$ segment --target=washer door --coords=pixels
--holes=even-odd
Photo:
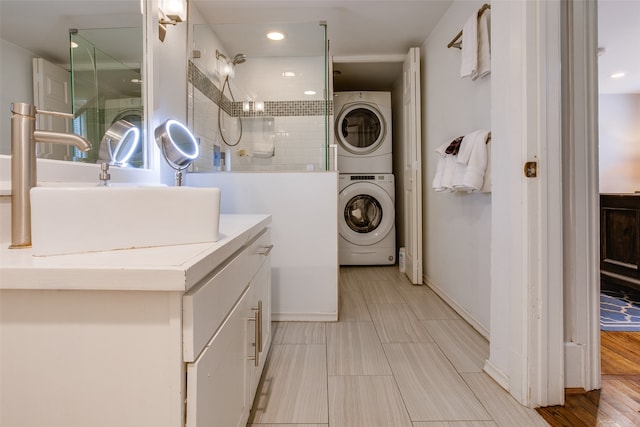
[[[339,229],[340,235],[352,244],[364,246],[376,244],[386,237],[393,228],[395,223],[395,208],[391,197],[378,185],[366,182],[358,182],[348,186],[339,193]]]
[[[378,149],[384,139],[386,131],[386,125],[383,116],[374,104],[364,103],[348,103],[343,107],[336,121],[335,133],[340,145],[346,150],[353,154],[360,155],[368,154]]]

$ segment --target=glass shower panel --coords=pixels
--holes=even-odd
[[[193,172],[233,171],[326,171],[329,166],[329,154],[328,117],[330,104],[327,98],[328,74],[328,58],[326,50],[326,26],[315,23],[277,24],[286,37],[284,41],[276,43],[268,41],[265,35],[274,25],[259,26],[244,24],[193,25],[192,30],[193,57],[189,62],[189,125],[200,141],[203,155],[193,166]]]

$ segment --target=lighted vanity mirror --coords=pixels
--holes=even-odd
[[[104,135],[100,143],[99,160],[108,162],[111,165],[123,167],[129,166],[131,161],[135,160],[135,155],[140,152],[141,132],[138,126],[123,119],[120,119],[111,125]]]
[[[176,186],[182,186],[182,171],[190,166],[200,155],[200,148],[197,140],[188,128],[180,122],[172,119],[169,119],[156,128],[155,133],[156,142],[161,150],[166,161],[176,172]]]
[[[41,110],[74,113],[74,120],[45,116],[38,116],[37,129],[76,133],[89,140],[93,147],[88,153],[82,153],[64,145],[37,144],[37,157],[88,163],[98,162],[101,139],[112,124],[123,119],[135,125],[144,134],[145,123],[144,98],[148,92],[144,87],[144,16],[142,12],[146,7],[146,0],[83,0],[73,1],[53,0],[38,2],[19,0],[1,0],[0,5],[0,71],[12,85],[0,92],[0,106],[8,106],[12,102],[24,102],[34,104]],[[8,111],[2,111],[7,123],[0,126],[0,154],[11,154]],[[141,144],[139,150],[129,159],[128,166],[148,167],[147,148]]]

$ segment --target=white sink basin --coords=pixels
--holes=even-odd
[[[145,187],[36,187],[31,190],[31,211],[32,248],[34,256],[43,256],[197,243],[217,241],[220,211],[220,190],[215,188],[171,187],[149,186]]]

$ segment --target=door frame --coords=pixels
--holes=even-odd
[[[565,388],[582,388],[587,391],[601,388],[599,305],[600,293],[600,234],[599,211],[598,132],[598,68],[596,52],[598,47],[597,36],[598,31],[597,0],[563,2],[564,45],[563,50],[563,123],[564,150],[563,155],[563,190],[566,196],[564,200],[564,231],[565,251],[564,256],[565,282]]]
[[[493,2],[492,7],[492,82],[491,97],[492,119],[492,213],[490,355],[484,370],[524,405],[531,407],[564,404],[563,263],[562,221],[561,104],[561,1],[544,2]],[[524,162],[537,162],[536,177],[525,177]]]
[[[422,199],[421,156],[420,152],[422,139],[421,116],[420,110],[421,106],[420,71],[418,67],[416,78],[413,82],[416,97],[415,101],[416,107],[414,112],[415,116],[411,121],[414,125],[415,136],[412,141],[415,145],[413,152],[416,157],[413,163],[413,185],[418,189],[413,191],[411,203],[417,207],[417,231],[416,241],[417,247],[415,253],[416,262],[412,267],[416,271],[414,284],[422,284]],[[394,108],[393,113],[394,124],[392,128],[395,139],[400,141],[399,146],[394,143],[394,171],[396,187],[396,227],[398,235],[404,236],[408,225],[405,223],[407,214],[406,209],[407,203],[404,199],[405,187],[410,180],[406,179],[404,153],[409,150],[408,143],[409,137],[403,134],[404,130],[405,114],[404,108],[399,109],[403,112],[398,114],[398,109]],[[395,63],[402,64],[411,60],[420,67],[420,48],[414,47],[409,50],[407,54],[331,56],[331,65],[341,63]],[[399,80],[392,90],[392,102],[394,107],[404,107],[404,100],[396,101],[396,96],[402,98],[404,87],[403,75],[399,75]],[[398,215],[400,206],[403,210],[402,217]],[[395,161],[402,156],[402,162]],[[334,110],[334,117],[339,113]],[[336,146],[339,141],[335,141]]]

